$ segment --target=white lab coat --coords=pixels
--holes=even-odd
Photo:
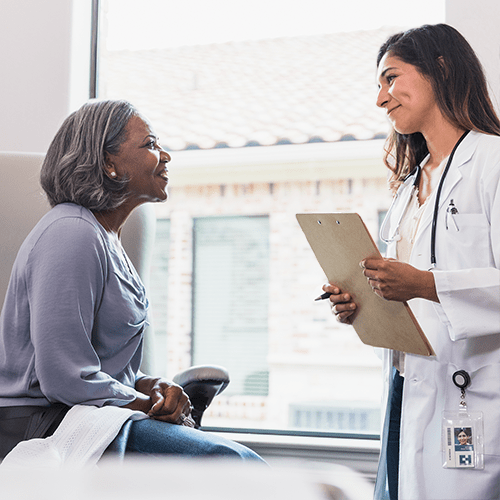
[[[471,132],[458,148],[441,193],[436,236],[436,267],[433,272],[440,303],[415,298],[408,303],[437,354],[434,358],[407,354],[405,366],[405,377],[401,423],[399,500],[500,500],[500,137]],[[441,440],[442,410],[457,410],[461,391],[452,383],[452,374],[458,370],[465,370],[470,374],[471,384],[466,393],[468,409],[484,413],[484,470],[443,469]],[[435,192],[431,197],[421,220],[409,263],[419,269],[430,269],[431,228],[435,199]],[[446,230],[446,211],[452,199],[459,213],[455,215],[458,231],[450,224]],[[384,350],[385,377],[388,382],[392,363],[391,351]],[[390,243],[387,257],[395,257],[396,243]]]

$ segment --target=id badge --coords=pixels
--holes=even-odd
[[[443,457],[443,468],[484,469],[484,464],[483,445],[484,441],[483,436],[483,416],[482,412],[470,412],[466,410],[453,411],[444,411],[442,421]]]

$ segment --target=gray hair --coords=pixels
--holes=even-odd
[[[119,100],[96,101],[92,100],[83,105],[80,109],[72,113],[63,123],[50,145],[41,169],[40,182],[52,206],[67,202],[72,202],[94,211],[114,210],[125,201],[128,183],[128,179],[117,180],[109,178],[105,171],[107,154],[117,154],[127,137],[125,128],[131,117],[139,115],[138,111],[127,101]]]

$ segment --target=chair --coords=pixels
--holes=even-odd
[[[38,221],[50,208],[39,184],[39,170],[44,158],[43,154],[32,153],[0,152],[0,170],[2,174],[2,181],[0,187],[0,234],[2,234],[2,242],[0,254],[0,304],[3,304],[13,264],[19,248],[28,234]],[[174,377],[174,382],[181,385],[190,398],[193,405],[193,416],[197,428],[200,427],[203,413],[215,396],[223,391],[229,383],[228,372],[222,367],[210,365],[203,365],[190,368]],[[133,212],[123,229],[123,245],[147,287],[149,279],[149,268],[151,252],[154,241],[154,209],[149,203],[140,207]]]

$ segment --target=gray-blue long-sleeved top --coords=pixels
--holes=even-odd
[[[139,370],[142,355],[143,331],[147,324],[148,302],[143,284],[119,246],[98,222],[90,211],[76,204],[66,203],[56,206],[45,215],[30,233],[21,247],[15,262],[0,319],[0,406],[47,405],[58,402],[72,406],[78,404],[122,406],[136,398],[135,380],[142,375]]]

